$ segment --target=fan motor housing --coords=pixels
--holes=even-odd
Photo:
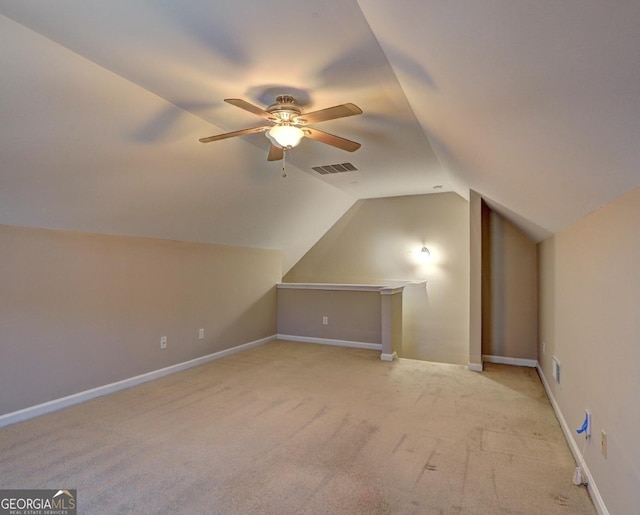
[[[302,115],[302,111],[295,103],[295,99],[288,95],[281,95],[275,98],[277,99],[275,103],[266,108],[266,111],[273,115],[276,121],[287,122],[295,122],[298,117]]]

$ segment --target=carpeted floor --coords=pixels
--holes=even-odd
[[[488,364],[485,373],[474,373],[461,366],[402,360],[389,363],[380,361],[378,352],[290,342],[272,343],[89,402],[0,429],[0,488],[36,488],[77,489],[79,513],[93,514],[140,513],[250,514],[254,513],[365,514],[390,513],[441,514],[596,514],[585,488],[571,484],[575,465],[535,369]]]

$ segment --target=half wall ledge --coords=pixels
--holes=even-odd
[[[319,343],[325,342],[335,345],[342,341],[344,346],[353,347],[356,342],[364,348],[380,348],[382,361],[393,361],[402,345],[402,294],[404,286],[393,286],[361,284],[315,283],[278,283],[277,288],[277,316],[278,334],[292,338]]]

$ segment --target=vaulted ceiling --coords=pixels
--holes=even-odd
[[[288,270],[357,199],[450,191],[466,196],[472,188],[535,240],[545,238],[640,183],[640,1],[564,0],[454,2],[446,0],[263,0],[59,0],[0,0],[0,223],[7,224],[283,249],[283,269]],[[282,162],[266,162],[269,143],[262,133],[202,145],[197,138],[262,124],[258,117],[222,101],[238,97],[264,108],[282,93],[291,94],[309,111],[352,101],[364,110],[363,115],[324,122],[319,128],[362,143],[360,150],[350,153],[306,139],[287,155],[286,178],[281,177]],[[358,171],[320,176],[312,166],[351,162]]]

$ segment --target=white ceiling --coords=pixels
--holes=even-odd
[[[640,1],[564,0],[458,2],[425,0],[264,0],[58,0],[0,0],[0,223],[282,249],[285,273],[357,199],[454,190],[465,197],[471,187],[537,241],[555,232],[640,183]],[[281,178],[281,162],[266,162],[268,140],[260,134],[201,145],[199,137],[260,125],[260,118],[223,102],[223,98],[242,98],[264,108],[280,93],[292,93],[309,111],[351,101],[363,109],[364,115],[321,123],[318,128],[361,142],[363,148],[352,154],[312,141],[304,141],[288,155],[286,180]],[[320,177],[311,166],[351,161],[360,171]]]

